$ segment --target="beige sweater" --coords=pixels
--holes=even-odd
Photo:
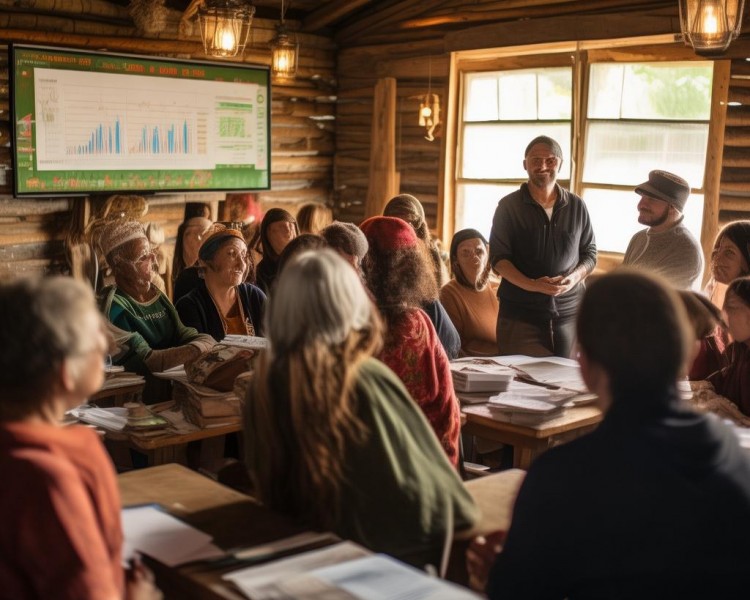
[[[499,307],[495,286],[487,285],[483,291],[475,291],[460,284],[453,278],[441,289],[440,300],[454,325],[459,333],[461,340],[461,354],[469,356],[493,356],[498,354],[496,335],[496,325]]]

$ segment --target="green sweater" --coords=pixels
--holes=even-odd
[[[370,432],[363,446],[350,445],[346,462],[346,481],[342,484],[340,501],[341,513],[338,517],[335,533],[343,538],[355,541],[375,551],[384,552],[421,568],[427,563],[438,564],[444,540],[449,510],[453,516],[454,528],[458,530],[470,527],[478,518],[478,511],[471,497],[448,460],[428,422],[395,374],[378,360],[370,358],[361,365],[356,386],[357,415]],[[251,469],[260,461],[268,460],[265,449],[256,445],[252,419],[248,417],[248,464]],[[289,435],[281,430],[278,435]]]
[[[127,350],[115,358],[116,364],[124,366],[126,370],[144,375],[150,374],[144,362],[152,350],[160,350],[188,344],[200,336],[198,331],[183,325],[174,307],[167,297],[161,292],[152,300],[146,303],[139,303],[114,286],[103,290],[101,306],[104,314],[115,326],[132,334],[127,341]]]

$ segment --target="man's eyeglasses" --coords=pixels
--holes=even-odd
[[[134,265],[144,264],[142,263],[156,261],[156,255],[154,251],[148,251],[136,259],[126,261]]]

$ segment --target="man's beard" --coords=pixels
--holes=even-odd
[[[651,219],[646,214],[644,220],[644,215],[639,215],[638,221],[642,224],[646,225],[650,227],[656,227],[661,225],[667,221],[669,214],[669,206],[667,206],[664,211],[662,215]]]

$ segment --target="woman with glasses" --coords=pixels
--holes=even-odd
[[[170,300],[151,283],[151,276],[155,262],[155,257],[141,223],[135,220],[118,219],[107,226],[102,233],[100,244],[114,275],[115,284],[103,290],[100,305],[104,314],[117,327],[131,334],[127,340],[126,349],[114,358],[115,364],[123,365],[126,370],[148,375],[153,372],[159,372],[195,358],[215,344],[213,338],[183,324]],[[167,399],[168,382],[147,378],[144,400],[155,402]]]
[[[175,303],[179,315],[185,325],[212,336],[215,340],[220,341],[228,334],[262,336],[262,317],[266,296],[257,286],[244,282],[251,262],[243,235],[240,231],[217,225],[202,245],[198,254],[201,279],[193,290]]]
[[[461,354],[465,356],[493,356],[497,354],[497,343],[495,323],[499,307],[495,287],[489,283],[490,270],[488,248],[488,243],[482,234],[474,229],[463,229],[455,234],[451,243],[450,256],[453,278],[440,290],[440,299],[461,339]]]

